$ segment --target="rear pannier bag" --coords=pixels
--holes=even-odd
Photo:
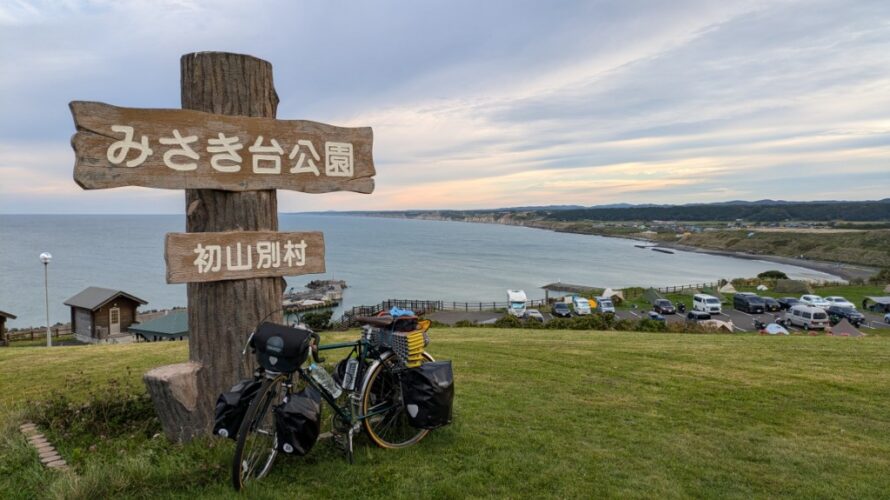
[[[452,417],[452,408],[454,392],[453,377],[451,361],[427,362],[417,367],[405,370],[402,375],[402,389],[405,408],[410,423],[413,427],[423,429],[434,429],[451,423]]]
[[[321,414],[320,395],[315,389],[308,387],[303,391],[293,394],[287,402],[273,408],[277,438],[277,449],[281,452],[303,456],[309,452],[317,440],[320,433]]]
[[[225,392],[220,394],[216,403],[213,433],[220,436],[235,439],[244,417],[251,402],[261,385],[261,380],[242,380]]]
[[[256,349],[258,361],[265,370],[274,372],[291,373],[295,372],[308,357],[311,332],[304,329],[265,322],[259,326],[250,342],[251,346]]]

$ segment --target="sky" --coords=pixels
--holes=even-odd
[[[209,50],[251,54],[271,62],[280,103],[277,117],[373,128],[377,186],[374,194],[279,192],[279,211],[457,209],[559,204],[692,203],[740,199],[861,200],[890,197],[890,3],[886,1],[534,1],[316,1],[64,0],[48,1],[0,0],[0,213],[183,213],[183,191],[139,188],[82,191],[73,181],[72,123],[68,101],[91,100],[127,107],[178,108],[180,55]]]

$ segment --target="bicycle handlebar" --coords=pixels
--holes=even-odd
[[[312,331],[311,336],[315,341],[310,347],[310,351],[315,362],[318,363],[323,363],[325,360],[325,358],[320,357],[318,353],[318,346],[320,343],[320,336],[316,333]]]

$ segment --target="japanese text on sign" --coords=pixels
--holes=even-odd
[[[202,149],[197,135],[183,136],[178,129],[173,129],[169,136],[158,137],[157,142],[162,146],[170,146],[163,151],[163,164],[174,171],[192,171],[198,168],[196,161],[202,156],[195,148],[210,155],[210,166],[218,172],[227,173],[240,172],[243,166],[243,159],[240,151],[244,149],[240,137],[218,133],[216,137],[208,139]],[[284,171],[291,174],[310,173],[318,176],[322,174],[317,165],[321,163],[321,158],[312,141],[299,138],[292,147],[288,147],[289,153],[285,155],[285,149],[276,138],[266,139],[260,134],[246,150],[252,155],[249,168],[256,174],[282,175],[284,161]],[[138,135],[134,127],[116,124],[111,126],[112,133],[123,136],[108,147],[106,154],[108,161],[113,165],[133,168],[141,165],[155,152],[147,135]],[[331,177],[353,177],[354,171],[353,143],[326,141],[323,148],[325,154],[324,175]]]

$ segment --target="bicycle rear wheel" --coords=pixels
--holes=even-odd
[[[234,489],[240,491],[248,481],[262,478],[269,472],[277,454],[277,442],[272,407],[282,401],[285,394],[283,383],[285,379],[285,375],[279,375],[274,378],[265,380],[250,405],[238,432],[237,444],[232,466],[232,480]]]
[[[361,406],[363,415],[372,415],[363,420],[364,428],[374,443],[382,448],[403,448],[415,444],[425,437],[429,431],[424,429],[418,429],[411,426],[402,399],[401,385],[396,371],[400,368],[399,359],[396,355],[390,355],[374,367],[363,393]],[[424,362],[434,361],[433,357],[424,351]]]

